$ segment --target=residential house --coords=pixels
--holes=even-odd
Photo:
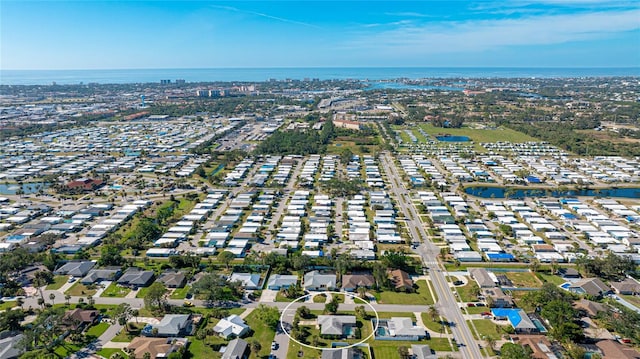
[[[351,359],[358,358],[356,350],[353,348],[345,348],[347,349],[335,350],[322,350],[322,354],[321,359]]]
[[[635,280],[631,278],[627,278],[620,282],[611,282],[611,286],[617,294],[628,295],[636,295],[640,294],[640,284]]]
[[[559,350],[555,350],[556,346],[551,343],[545,336],[539,335],[518,335],[516,343],[521,345],[531,350],[531,359],[556,359],[562,357]]]
[[[413,344],[412,346],[411,344],[412,359],[437,359],[437,355],[433,352],[429,345],[417,345]]]
[[[180,348],[188,345],[188,339],[184,338],[159,338],[135,337],[127,347],[127,350],[132,351],[136,359],[142,359],[146,353],[149,353],[151,359],[160,358],[167,358],[170,354],[179,350]]]
[[[595,317],[598,313],[606,310],[606,307],[602,304],[585,299],[581,299],[573,303],[574,308],[581,312],[584,312],[584,315],[591,317]]]
[[[24,336],[24,335],[18,332],[2,332],[0,335],[0,359],[17,359],[23,354],[24,350],[20,344]]]
[[[178,337],[187,335],[191,335],[194,329],[193,322],[191,315],[185,314],[166,314],[158,324],[148,325],[142,330],[142,334],[146,336],[163,337]]]
[[[213,331],[223,338],[228,339],[234,337],[240,337],[248,333],[251,328],[245,324],[244,320],[237,315],[231,315],[231,316],[221,319],[216,325],[213,329]]]
[[[270,277],[270,279],[267,285],[267,288],[273,290],[278,290],[283,289],[296,284],[298,279],[296,275],[285,275],[275,274]]]
[[[344,316],[334,315],[319,315],[317,319],[317,325],[320,329],[320,334],[323,336],[327,336],[344,338],[353,337],[356,323],[356,319],[355,316],[349,315]]]
[[[95,266],[96,262],[92,261],[74,261],[72,262],[68,262],[63,265],[54,271],[54,274],[59,275],[69,275],[75,277],[83,277]]]
[[[413,291],[413,282],[410,277],[408,273],[399,269],[389,271],[388,275],[391,282],[396,291],[409,291],[407,292]]]
[[[468,271],[470,275],[477,283],[480,288],[492,288],[496,286],[497,282],[494,275],[490,274],[486,269],[482,268],[469,268]]]
[[[578,271],[573,268],[561,268],[558,270],[558,274],[563,278],[568,278],[575,279],[580,278],[580,275]]]
[[[168,288],[182,288],[185,286],[187,278],[185,272],[175,271],[165,271],[158,277],[156,281],[164,284]]]
[[[303,288],[310,291],[328,291],[336,289],[336,274],[332,273],[323,274],[318,271],[312,271],[304,274],[304,279]]]
[[[596,343],[596,345],[600,350],[602,354],[602,359],[640,359],[640,353],[634,349],[626,347],[622,345],[616,341],[612,340],[603,340]]]
[[[104,185],[104,181],[97,179],[84,178],[80,178],[73,181],[68,182],[66,185],[67,188],[71,190],[82,191],[91,191],[99,188]]]
[[[92,284],[104,281],[113,281],[117,279],[121,272],[120,267],[106,267],[108,268],[91,269],[86,275],[86,276],[81,279],[80,282],[85,285]]]
[[[241,339],[234,339],[229,342],[227,346],[223,349],[224,351],[222,355],[221,359],[246,359],[249,357],[248,348],[248,344],[245,340]]]
[[[568,290],[574,293],[581,294],[586,294],[591,296],[598,297],[605,295],[611,292],[611,288],[605,284],[598,278],[585,278],[572,283],[568,288]]]
[[[262,288],[261,283],[260,285],[261,279],[260,274],[244,273],[234,273],[229,277],[229,282],[240,282],[245,289],[250,290],[257,290]]]
[[[135,267],[129,267],[117,281],[117,284],[124,286],[135,288],[145,287],[151,284],[155,276],[154,271],[145,271]]]
[[[81,330],[85,328],[94,324],[100,317],[99,311],[95,310],[85,310],[77,308],[76,309],[70,310],[64,313],[63,322],[65,326],[72,330]]]
[[[412,337],[416,340],[428,337],[425,328],[417,325],[413,322],[411,318],[405,317],[393,317],[385,322],[389,332],[389,336],[396,337]]]
[[[521,309],[515,309],[499,308],[497,309],[491,309],[493,316],[497,319],[508,319],[515,331],[515,333],[521,334],[523,333],[527,334],[539,331],[537,327],[525,312]]]
[[[371,288],[375,284],[375,280],[371,274],[346,274],[342,276],[342,289],[347,292],[352,292],[356,291],[356,289],[360,287],[365,288]]]
[[[500,287],[495,287],[493,288],[486,288],[482,289],[482,293],[486,301],[490,307],[495,308],[510,308],[514,306],[513,298],[510,296],[505,294]]]

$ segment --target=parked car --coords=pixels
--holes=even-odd
[[[271,348],[272,350],[276,350],[278,347],[278,343],[274,341],[273,343],[272,341]]]
[[[475,304],[473,303],[467,303],[467,307],[475,307]]]

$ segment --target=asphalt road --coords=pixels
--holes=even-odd
[[[423,242],[417,249],[417,253],[421,256],[424,264],[429,270],[431,280],[438,297],[437,307],[441,315],[449,320],[452,332],[463,358],[474,359],[484,357],[479,348],[459,308],[458,303],[451,291],[446,278],[446,269],[438,263],[439,248],[431,242],[417,211],[410,199],[406,188],[402,182],[402,178],[389,153],[385,152],[381,157],[381,162],[391,185],[391,190],[395,195],[399,207],[406,219],[407,226],[413,240]],[[422,307],[419,311],[425,311],[426,307]]]

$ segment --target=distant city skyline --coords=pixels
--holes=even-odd
[[[440,1],[178,1],[59,1],[1,0],[0,5],[0,70],[19,69],[23,70],[208,68],[339,67],[640,67],[640,4],[634,1],[580,0]]]

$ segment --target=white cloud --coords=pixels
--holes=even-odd
[[[401,26],[385,31],[362,33],[356,34],[347,46],[382,51],[401,50],[405,53],[415,53],[420,54],[475,51],[479,51],[514,45],[547,45],[602,38],[615,33],[640,29],[640,9],[635,10],[598,12],[528,17],[518,19],[451,21],[427,23],[419,26],[414,24]]]

